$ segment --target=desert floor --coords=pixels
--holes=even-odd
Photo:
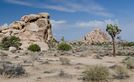
[[[21,64],[26,70],[28,74],[25,76],[17,78],[6,78],[5,76],[1,76],[0,78],[0,82],[83,82],[80,78],[82,73],[87,66],[92,65],[98,65],[100,64],[109,67],[116,65],[124,64],[122,62],[122,60],[126,58],[126,56],[118,56],[114,57],[106,56],[102,57],[102,59],[99,59],[95,58],[96,53],[86,53],[90,55],[85,56],[73,55],[65,55],[55,56],[55,54],[50,52],[37,53],[27,52],[18,52],[14,53],[3,51],[1,54],[1,60],[6,60],[11,61],[14,63]],[[129,71],[129,72],[131,75],[131,77],[127,79],[123,80],[114,79],[109,82],[133,82],[134,80],[134,75],[133,71]],[[61,58],[66,58],[70,60],[70,64],[68,65],[62,65],[60,59]],[[62,70],[64,73],[65,74],[61,75],[60,74]],[[3,56],[2,53],[8,54]]]

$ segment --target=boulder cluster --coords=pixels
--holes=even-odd
[[[31,44],[31,43],[35,43],[39,45],[43,50],[47,50],[48,48],[47,44],[46,43],[50,41],[53,37],[52,32],[50,20],[50,17],[48,13],[41,13],[37,14],[32,14],[23,16],[19,21],[16,21],[12,23],[8,26],[3,28],[0,28],[0,36],[4,37],[6,36],[10,36],[14,35],[20,38],[21,39],[21,43],[24,45],[20,46],[23,48],[21,49],[27,49],[25,48]]]
[[[106,33],[101,30],[101,29],[98,28],[94,30],[89,33],[85,36],[83,41],[86,43],[91,44],[99,44],[103,43],[110,42],[110,39]]]
[[[26,50],[31,43],[36,44],[40,46],[41,50],[48,50],[49,48],[47,43],[51,42],[51,41],[53,38],[52,29],[50,21],[50,15],[47,13],[40,13],[38,14],[33,14],[22,16],[20,20],[14,22],[9,25],[4,25],[0,27],[0,35],[1,39],[6,36],[16,36],[20,38],[22,45],[20,48],[24,50]],[[109,38],[107,34],[99,29],[95,29],[95,30],[89,33],[85,36],[84,37],[83,43],[84,42],[90,44],[100,43],[109,42]],[[13,49],[13,51],[16,49],[10,48],[11,52]]]

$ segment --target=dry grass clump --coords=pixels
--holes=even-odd
[[[83,73],[83,80],[88,81],[93,81],[97,82],[102,81],[106,81],[108,79],[110,74],[108,68],[104,66],[100,65],[96,65],[92,66],[89,66]]]
[[[3,75],[8,77],[9,78],[17,77],[25,75],[26,73],[25,69],[20,65],[12,64],[11,62],[7,61],[0,61],[0,75]]]
[[[128,71],[126,67],[124,66],[116,66],[115,69],[115,74],[116,72],[115,77],[119,79],[124,79],[129,77]]]
[[[60,57],[59,59],[62,65],[70,65],[70,60],[69,59],[64,57]]]
[[[134,69],[134,57],[129,57],[125,59],[124,62],[126,64],[129,69]]]
[[[72,75],[69,74],[64,72],[65,71],[61,70],[58,75],[59,77],[64,78],[72,78]]]

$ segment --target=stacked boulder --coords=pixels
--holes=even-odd
[[[88,44],[97,44],[106,43],[110,41],[110,40],[107,34],[100,29],[98,28],[94,30],[89,33],[85,36],[83,41]]]
[[[12,23],[7,27],[9,28],[1,28],[0,31],[0,36],[10,36],[14,35],[20,38],[22,43],[22,46],[20,46],[24,49],[28,49],[25,47],[28,47],[31,43],[35,43],[39,45],[40,46],[42,50],[47,50],[48,48],[47,42],[48,42],[53,38],[51,26],[50,19],[49,19],[50,17],[48,13],[41,13],[37,14],[32,14],[23,16],[19,21],[16,21]]]

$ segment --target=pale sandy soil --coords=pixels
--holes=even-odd
[[[70,61],[70,65],[61,65],[61,62],[59,61],[59,56],[57,57],[55,57],[51,55],[45,55],[37,56],[33,57],[35,56],[25,55],[11,54],[13,55],[8,55],[8,60],[13,62],[16,63],[20,63],[25,66],[24,67],[28,73],[28,75],[27,77],[13,78],[6,78],[2,76],[0,78],[0,82],[81,82],[83,81],[79,79],[81,76],[82,71],[87,67],[85,66],[92,65],[101,64],[108,67],[112,66],[116,64],[122,64],[122,60],[126,58],[125,56],[110,57],[106,56],[101,59],[94,59],[93,57],[94,55],[91,56],[91,53],[90,56],[83,57],[75,56],[60,56],[60,57],[64,57],[69,59]],[[134,82],[134,77],[132,72],[129,72],[132,74],[131,77],[125,80],[118,80],[116,79],[111,82]],[[59,74],[62,69],[66,74],[67,72],[67,76],[63,77],[61,77],[57,74]],[[22,61],[26,60],[33,63],[25,63]],[[45,63],[46,61],[50,63],[49,64]],[[17,59],[16,56],[19,56]],[[38,60],[34,59],[34,58],[38,58],[36,59]]]

